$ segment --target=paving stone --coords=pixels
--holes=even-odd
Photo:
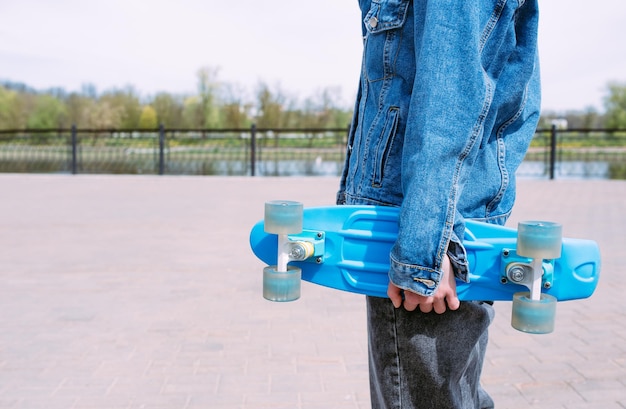
[[[119,408],[310,409],[324,408],[369,409],[369,396],[364,298],[304,283],[300,301],[282,304],[266,302],[261,296],[261,267],[248,248],[248,231],[252,224],[263,217],[263,202],[275,199],[300,200],[307,206],[333,205],[337,178],[288,178],[24,175],[0,174],[0,259],[0,408],[15,409]],[[563,303],[558,306],[556,332],[542,336],[522,334],[510,328],[510,303],[496,303],[496,318],[492,326],[482,382],[499,407],[511,409],[542,408],[548,409],[626,408],[626,307],[621,301],[626,289],[624,264],[626,182],[595,180],[520,180],[518,200],[508,225],[515,226],[519,220],[540,219],[562,222],[566,236],[591,238],[599,242],[603,256],[603,273],[598,291],[588,300]]]

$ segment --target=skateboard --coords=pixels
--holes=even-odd
[[[335,206],[304,208],[301,203],[290,201],[273,201],[265,203],[265,217],[251,229],[250,244],[255,255],[268,265],[263,271],[263,296],[270,301],[291,301],[300,298],[301,280],[344,291],[379,297],[387,297],[389,254],[397,236],[399,208],[383,206]],[[520,331],[539,334],[553,332],[557,301],[575,300],[590,297],[597,286],[600,272],[600,252],[597,244],[590,240],[562,238],[562,226],[557,223],[537,221],[520,222],[517,229],[468,220],[463,241],[470,267],[469,284],[457,280],[457,295],[461,301],[513,301],[512,326]]]

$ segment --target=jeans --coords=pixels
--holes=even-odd
[[[515,173],[533,137],[540,110],[540,84],[537,48],[538,0],[360,0],[364,49],[360,81],[337,200],[337,204],[366,204],[400,206],[398,237],[391,251],[389,278],[399,288],[427,296],[435,295],[441,279],[444,254],[449,256],[457,279],[467,281],[469,265],[463,244],[464,220],[470,218],[503,225],[510,214],[515,198]],[[368,327],[372,408],[487,408],[493,403],[480,386],[480,374],[487,341],[487,329],[493,313],[489,303],[463,302],[460,309],[440,315],[394,309],[389,300],[368,297]]]
[[[439,315],[434,313],[424,314],[419,311],[409,312],[401,308],[395,309],[389,300],[368,296],[367,301],[370,366],[370,377],[372,409],[428,408],[437,409],[456,408],[485,409],[494,407],[492,400],[480,386],[479,380],[487,343],[487,329],[494,315],[493,308],[490,304],[477,302],[463,302],[458,310]]]

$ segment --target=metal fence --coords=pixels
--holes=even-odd
[[[150,130],[126,129],[78,129],[0,130],[0,172],[19,172],[91,174],[231,175],[250,176],[336,176],[340,174],[344,159],[347,129],[258,129],[254,127],[243,129],[168,129],[162,128]],[[552,178],[581,177],[613,178],[626,179],[626,130],[603,130],[581,129],[560,130],[553,128],[538,130],[518,175],[522,177]]]
[[[524,177],[578,178],[626,179],[626,129],[558,129],[554,125],[549,129],[538,129],[517,175]]]

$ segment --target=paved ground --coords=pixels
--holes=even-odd
[[[296,303],[274,304],[261,298],[261,264],[249,253],[247,241],[248,228],[262,216],[264,201],[279,198],[299,200],[309,206],[333,203],[336,178],[251,178],[11,175],[0,176],[0,409],[126,408],[311,409],[369,408],[363,297],[303,284],[303,298]],[[509,327],[510,303],[499,303],[482,381],[500,408],[601,408],[605,409],[626,408],[626,315],[623,255],[626,244],[626,181],[522,181],[512,223],[524,219],[545,219],[563,222],[566,236],[593,238],[601,244],[604,260],[603,278],[595,295],[589,300],[559,304],[557,328],[553,334],[541,336],[522,335]]]

